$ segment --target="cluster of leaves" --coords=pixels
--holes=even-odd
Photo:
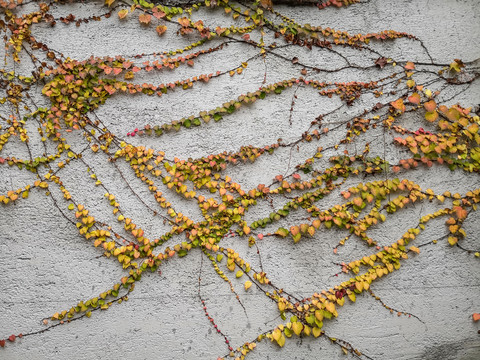
[[[319,73],[336,71],[306,65],[276,53],[277,44],[265,44],[266,31],[288,46],[317,47],[336,52],[335,48],[346,48],[378,54],[367,46],[371,42],[405,38],[419,42],[413,35],[389,30],[377,33],[352,35],[344,31],[300,24],[276,11],[270,1],[256,1],[248,5],[207,0],[191,6],[171,7],[138,0],[130,7],[108,0],[105,5],[121,7],[117,14],[122,22],[134,16],[146,30],[153,24],[158,35],[163,36],[172,26],[179,36],[197,38],[184,48],[151,54],[156,60],[139,62],[146,54],[77,60],[69,58],[35,39],[33,27],[42,21],[56,27],[50,5],[41,3],[37,11],[21,15],[16,13],[23,1],[0,2],[3,18],[0,28],[7,33],[4,47],[15,63],[29,57],[36,70],[28,77],[0,68],[0,87],[5,93],[0,102],[10,105],[11,114],[0,118],[6,125],[0,136],[0,152],[11,139],[18,137],[28,150],[29,158],[0,157],[0,166],[13,166],[32,172],[36,178],[33,183],[0,196],[2,206],[27,198],[32,190],[44,191],[78,232],[106,257],[118,261],[126,275],[96,297],[80,301],[69,309],[57,312],[44,320],[45,329],[18,337],[38,334],[54,326],[82,318],[126,300],[145,271],[157,272],[164,261],[176,261],[199,249],[242,306],[235,284],[242,281],[245,292],[255,285],[276,305],[284,323],[235,348],[208,313],[205,300],[199,295],[206,318],[224,339],[230,355],[243,359],[265,337],[282,347],[291,336],[326,336],[346,353],[361,358],[364,354],[346,341],[328,336],[323,329],[325,320],[336,318],[347,297],[353,303],[361,293],[368,292],[390,311],[395,311],[374,295],[370,287],[377,280],[399,269],[412,253],[420,253],[419,246],[409,246],[424,229],[429,220],[446,217],[447,242],[454,247],[467,235],[462,225],[480,201],[480,188],[472,189],[465,194],[435,193],[406,178],[388,178],[393,173],[406,174],[412,167],[437,165],[472,173],[480,173],[480,118],[469,109],[438,104],[438,93],[415,81],[419,65],[412,62],[398,62],[381,56],[367,68],[348,63],[341,69],[388,69],[394,71],[383,78],[368,82],[322,82],[308,78],[308,71]],[[211,73],[157,85],[148,83],[138,84],[134,80],[151,72],[173,71],[182,66],[194,66],[196,59],[223,51],[230,42],[256,49],[258,57],[275,56],[301,68],[301,76],[263,86],[208,110],[198,111],[190,116],[130,131],[127,136],[160,135],[219,121],[243,107],[294,88],[305,88],[325,98],[338,97],[345,106],[350,106],[366,94],[374,94],[380,101],[372,108],[329,129],[324,126],[325,114],[320,114],[297,140],[286,144],[282,140],[266,146],[241,146],[238,151],[213,154],[196,159],[168,159],[163,151],[123,141],[121,134],[112,134],[94,112],[118,92],[130,96],[162,96],[178,89],[187,90],[199,82],[208,83],[209,79],[240,75],[252,59],[246,59],[228,70],[212,69]],[[376,253],[341,264],[342,272],[353,276],[330,289],[317,292],[302,300],[277,287],[262,268],[256,269],[234,249],[223,247],[222,240],[233,235],[247,239],[250,247],[267,238],[291,238],[294,244],[330,229],[342,230],[346,235],[333,249],[334,253],[353,236],[369,247],[376,247]],[[81,154],[85,151],[106,156],[122,177],[123,161],[150,192],[158,207],[150,206],[128,185],[147,210],[167,224],[170,229],[156,239],[149,239],[145,231],[123,211],[120,197],[101,180]],[[226,173],[228,168],[240,163],[253,163],[281,149],[317,142],[343,129],[339,141],[331,146],[320,147],[289,174],[277,175],[271,184],[259,184],[251,189],[244,189]],[[105,190],[105,199],[118,223],[106,224],[97,220],[86,206],[76,200],[62,180],[62,173],[72,161],[84,164],[94,185]],[[408,150],[413,155],[394,164],[377,155],[371,156],[368,143],[361,154],[332,155],[326,167],[318,164],[327,151],[335,151],[343,144],[350,144],[378,127],[401,134],[391,142]],[[439,210],[423,217],[392,244],[381,247],[369,231],[412,204],[436,200]],[[191,14],[203,8],[220,9],[235,21],[243,20],[245,26],[207,28],[202,20],[192,21]],[[435,79],[452,86],[472,83],[479,75],[463,80],[458,76],[468,70],[468,65],[457,59],[451,65],[427,64],[438,69]],[[369,176],[387,178],[360,184],[342,191],[343,200],[328,209],[321,209],[320,200],[341,189],[348,180]],[[284,202],[267,216],[247,222],[245,214],[261,201],[269,201],[274,198]],[[202,221],[195,221],[176,209],[170,200],[175,195],[198,207],[203,217]],[[44,156],[33,158],[26,123],[36,123],[45,151]],[[405,128],[401,120],[409,113],[421,114],[430,130]],[[66,132],[84,136],[90,145],[76,153],[66,139]],[[59,19],[63,23],[80,25],[110,17],[112,10],[105,14],[82,20],[73,14]],[[34,85],[41,85],[43,94],[49,101],[48,107],[38,107],[31,95]],[[359,2],[355,0],[316,2],[318,8],[347,6]],[[285,226],[297,209],[304,209],[308,217]],[[202,51],[196,49],[215,40],[223,42]],[[53,197],[52,186],[61,191],[63,202]],[[57,152],[47,154],[52,143]],[[395,91],[383,92],[394,83]],[[13,335],[7,339],[12,343],[17,336]],[[412,315],[397,310],[399,315]],[[391,94],[399,97],[392,101]]]

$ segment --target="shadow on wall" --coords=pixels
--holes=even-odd
[[[480,341],[476,338],[472,338],[462,342],[454,341],[456,342],[451,342],[440,345],[428,347],[423,354],[415,359],[430,360],[478,360],[480,357]]]

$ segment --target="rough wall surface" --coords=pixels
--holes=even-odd
[[[321,97],[309,86],[294,87],[244,107],[221,120],[161,136],[125,136],[134,129],[177,120],[209,110],[267,84],[302,76],[311,80],[338,82],[375,80],[395,72],[395,67],[327,71],[300,73],[303,67],[291,61],[329,70],[345,66],[347,60],[360,66],[373,65],[379,55],[347,48],[332,52],[319,48],[284,47],[276,50],[283,58],[268,54],[264,59],[256,48],[233,42],[220,51],[197,58],[193,67],[181,65],[178,69],[139,74],[134,82],[166,83],[203,74],[229,71],[249,62],[241,74],[221,76],[187,90],[176,89],[161,97],[114,95],[94,113],[113,134],[130,143],[164,151],[166,159],[194,159],[213,154],[238,151],[242,145],[262,146],[297,141],[319,115],[325,114],[323,126],[331,129],[358,115],[378,102],[371,92],[347,107],[338,97]],[[185,257],[166,260],[155,273],[145,273],[129,296],[129,300],[70,323],[9,343],[0,350],[0,359],[215,359],[229,353],[225,340],[207,320],[199,295],[199,272],[201,268],[201,297],[206,303],[210,315],[234,348],[287,321],[280,318],[277,305],[255,286],[244,291],[245,276],[239,279],[225,269],[238,293],[241,304],[199,249],[192,249]],[[422,247],[420,254],[410,254],[400,269],[372,283],[371,290],[395,312],[391,313],[368,293],[359,294],[354,304],[347,301],[338,311],[338,317],[324,323],[323,329],[330,337],[343,339],[372,359],[480,359],[479,324],[472,321],[472,313],[480,311],[480,275],[478,258],[457,247],[450,247],[444,236],[448,231],[443,218],[431,223],[415,240],[416,246],[439,238],[438,243]],[[41,320],[111,288],[127,271],[80,235],[44,192],[32,191],[27,199],[0,206],[0,267],[3,281],[0,296],[0,339],[12,334],[36,332],[46,327]],[[455,58],[468,62],[480,58],[480,7],[477,0],[370,1],[342,8],[279,7],[275,9],[300,23],[340,29],[353,33],[370,33],[390,29],[410,33],[420,39],[435,63],[450,64]],[[341,272],[338,263],[347,263],[378,251],[353,237],[334,254],[333,249],[349,232],[325,229],[294,244],[290,237],[265,237],[249,248],[248,236],[224,237],[219,246],[234,249],[256,269],[261,266],[275,285],[302,300],[355,276]],[[33,24],[32,33],[38,41],[72,59],[85,60],[92,56],[128,56],[180,49],[195,40],[195,35],[177,36],[175,23],[160,38],[153,27],[142,26],[137,20],[138,13],[120,22],[115,12],[110,18],[79,25]],[[84,151],[84,162],[73,162],[58,173],[76,201],[86,206],[99,222],[116,224],[103,189],[93,182],[85,164],[117,198],[124,212],[153,239],[168,231],[170,226],[148,209],[162,210],[125,161],[114,167],[105,154]],[[344,133],[331,131],[317,140],[279,149],[254,161],[230,166],[225,172],[246,191],[275,181],[275,175],[289,175],[321,146],[327,149],[315,166],[326,168],[330,156],[361,153],[368,142],[373,156],[380,156],[393,164],[409,154],[391,142],[395,134],[380,127],[354,142],[333,148]],[[315,204],[323,210],[345,201],[339,192],[363,182],[406,176],[424,189],[461,194],[480,187],[479,175],[436,165],[403,172],[350,178],[337,190]],[[354,358],[355,354],[344,355],[341,348],[326,338],[292,336],[282,348],[265,338],[247,358],[254,359],[323,359]],[[375,227],[370,235],[383,247],[399,239],[407,229],[417,226],[419,218],[438,209],[438,203],[426,201],[408,206]],[[405,61],[430,62],[425,50],[418,40],[399,39],[371,45],[379,53],[400,63]],[[477,106],[480,96],[479,79],[464,87],[444,90],[438,103]],[[34,182],[36,174],[5,165],[0,166],[0,195]],[[56,19],[72,13],[79,18],[107,12],[101,1],[51,6]],[[289,201],[287,195],[260,201],[245,214],[247,223],[263,218]],[[197,204],[160,185],[175,208],[196,222],[203,220]],[[461,246],[479,251],[480,213],[473,210],[463,224],[467,235]],[[218,11],[204,9],[191,15],[207,24],[228,25],[233,21]],[[255,230],[255,234],[274,232],[280,226],[287,228],[309,216],[299,211],[275,224]],[[20,52],[21,62],[15,64],[9,57],[5,68],[27,76],[34,68],[25,52]],[[28,157],[27,149],[15,138],[1,149],[0,156]],[[80,131],[62,133],[74,150],[79,153],[89,144]],[[404,114],[400,121],[411,129],[430,128],[421,116]],[[44,152],[34,123],[30,143],[36,157]],[[50,106],[40,87],[30,92],[40,106]],[[52,190],[64,212],[75,221],[58,189]],[[186,240],[184,234],[174,236],[159,251]],[[11,110],[6,103],[1,110],[2,117],[7,118]],[[218,39],[199,48],[207,49],[225,41]],[[283,44],[267,33],[264,42]],[[36,9],[36,4],[28,4],[20,12]],[[416,316],[397,316],[399,310]],[[137,63],[157,58],[146,56]],[[386,103],[397,98],[393,93]]]

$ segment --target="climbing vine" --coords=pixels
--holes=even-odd
[[[9,335],[2,326],[0,347],[22,346],[17,339],[33,336],[127,301],[144,277],[160,274],[165,263],[181,267],[194,253],[202,258],[198,274],[198,311],[204,313],[207,322],[226,344],[221,357],[245,358],[262,341],[268,340],[282,347],[293,337],[326,337],[344,353],[360,359],[371,359],[368,350],[329,334],[328,322],[339,315],[344,305],[370,295],[388,311],[420,321],[420,317],[384,301],[374,291],[378,280],[402,269],[402,265],[421,255],[421,249],[443,241],[466,257],[479,256],[479,249],[463,245],[468,235],[464,225],[480,202],[479,176],[480,168],[480,141],[478,109],[448,103],[458,95],[470,91],[480,75],[479,63],[453,59],[447,63],[436,63],[421,40],[412,34],[390,30],[361,34],[302,23],[283,14],[271,0],[247,1],[210,0],[180,3],[109,0],[93,5],[98,13],[81,18],[83,12],[64,14],[75,8],[75,1],[0,1],[0,29],[4,35],[5,55],[0,74],[0,171],[9,187],[0,194],[3,213],[19,202],[28,202],[33,193],[46,195],[44,202],[76,229],[85,246],[94,246],[103,261],[114,261],[125,273],[96,297],[80,299],[70,307],[45,316],[35,331]],[[220,133],[224,124],[241,115],[245,122],[254,122],[255,111],[268,108],[276,97],[289,104],[282,120],[292,130],[273,143],[235,144],[235,149],[193,158],[177,158],[161,145],[166,138],[206,129]],[[328,242],[338,267],[338,283],[303,298],[270,275],[261,246],[267,242],[290,242],[293,254],[298,242],[309,242],[313,248],[318,241]],[[60,31],[113,20],[116,28],[135,26],[156,37],[155,52],[69,58],[36,33],[52,27]],[[108,119],[101,109],[111,103],[149,97],[164,101],[174,94],[241,82],[253,64],[264,64],[264,73],[248,91],[232,91],[230,99],[210,102],[182,117],[159,116],[131,126],[122,119]],[[233,300],[246,312],[244,295],[256,290],[278,311],[278,324],[242,343],[235,343],[209,310],[209,293],[203,286],[208,266],[227,284]],[[387,244],[375,230],[417,205],[432,210],[418,217],[400,237]],[[420,169],[426,180],[443,168],[464,174],[471,187],[466,190],[434,191],[417,175]],[[266,167],[272,158],[282,161],[282,168],[267,183],[246,184],[237,171],[260,162]],[[392,58],[381,45],[405,42],[420,49],[416,61]],[[362,7],[359,0],[306,1],[321,19],[324,8]],[[153,233],[139,225],[146,214],[169,228],[162,234]],[[306,96],[330,107],[310,106],[314,114],[298,116],[300,102]],[[444,234],[421,243],[416,239],[431,226],[441,226]],[[105,197],[85,200],[76,195],[81,189],[100,188]],[[126,192],[142,205],[142,215],[125,211]],[[111,168],[126,190],[117,190],[111,178],[100,176],[99,166]],[[241,56],[231,57],[227,65],[217,60],[235,46],[243,49]],[[342,247],[357,241],[355,257],[342,257]],[[89,185],[77,183],[68,174],[69,168],[90,181]],[[287,77],[272,76],[274,64],[281,64]],[[247,244],[251,252],[236,251],[235,244]],[[172,38],[188,45],[172,50]],[[318,61],[310,54],[327,54]],[[21,181],[10,175],[22,171]],[[187,216],[196,209],[202,217]],[[101,209],[109,207],[110,219]]]

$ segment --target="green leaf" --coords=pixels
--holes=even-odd
[[[183,257],[187,255],[188,251],[184,249],[181,249],[177,252],[178,256],[179,257]]]

